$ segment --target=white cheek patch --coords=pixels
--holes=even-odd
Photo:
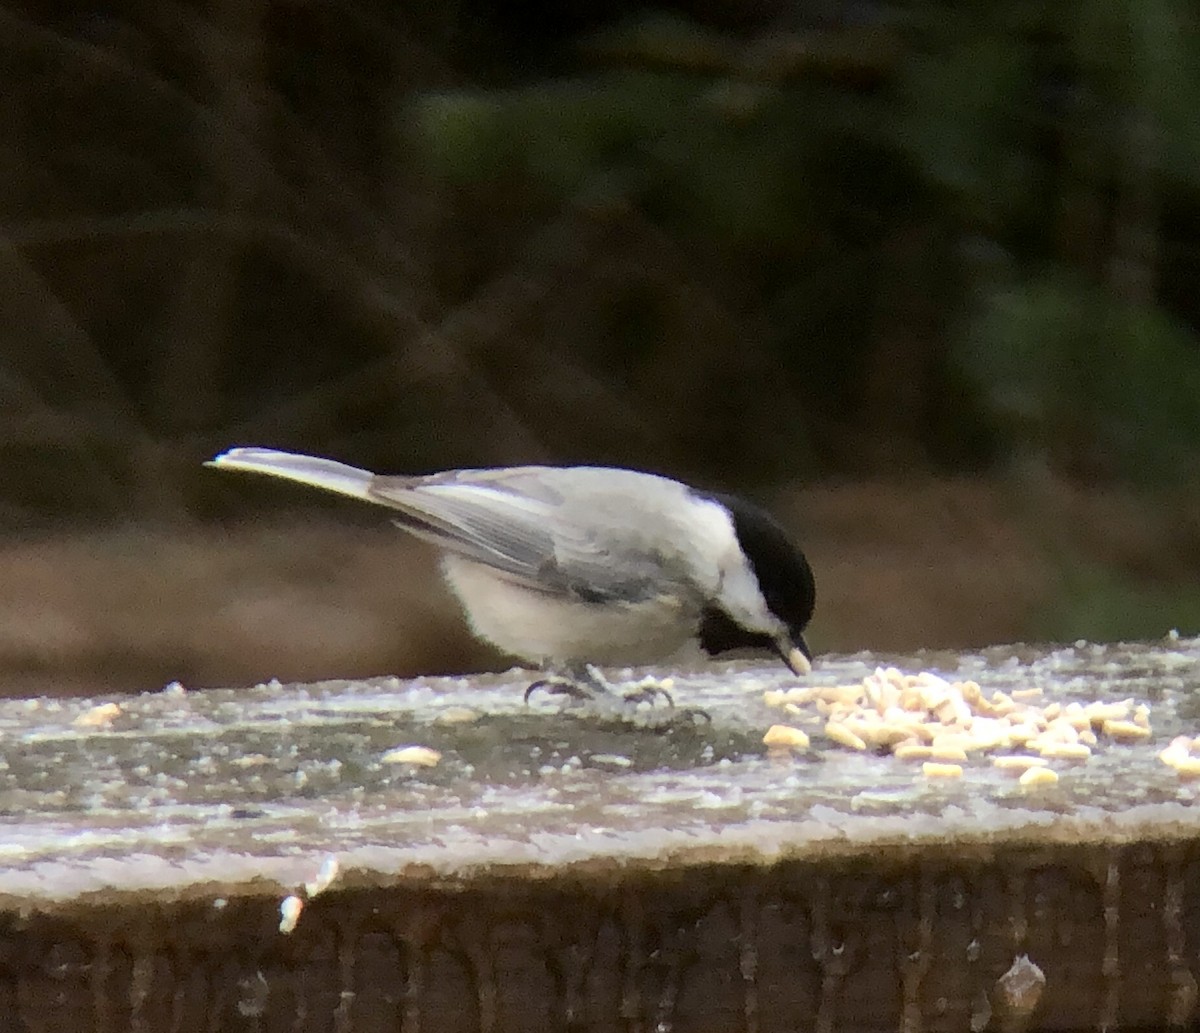
[[[727,509],[718,502],[706,500],[695,511],[699,522],[694,529],[694,541],[706,543],[715,568],[715,577],[711,590],[729,616],[748,630],[776,636],[785,631],[785,625],[770,612],[762,596],[758,582],[738,542],[732,519]]]

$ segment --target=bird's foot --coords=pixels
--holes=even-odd
[[[660,718],[653,719],[653,725],[661,729],[704,723],[712,725],[711,715],[702,708],[690,707],[676,707],[672,692],[673,678],[659,680],[649,676],[621,694],[625,705],[635,712],[641,703],[648,704],[651,709],[656,709],[656,705],[660,700],[666,702],[666,710]]]
[[[661,698],[669,708],[674,709],[675,703],[672,695],[667,687],[655,679],[647,678],[621,694],[625,701],[634,706],[640,703],[647,703],[653,707]]]
[[[577,703],[592,702],[609,698],[613,695],[613,689],[596,668],[590,664],[569,668],[565,674],[553,673],[530,684],[523,695],[527,705],[533,692],[542,690],[551,695],[564,696]]]
[[[550,695],[562,696],[579,703],[594,700],[601,697],[592,687],[564,676],[553,675],[535,681],[528,686],[524,694],[524,702],[528,704],[532,695],[539,690],[543,691]]]
[[[628,689],[617,691],[593,665],[572,668],[567,674],[551,674],[532,683],[526,690],[524,696],[526,705],[536,691],[543,690],[549,694],[566,697],[565,707],[594,715],[602,719],[615,719],[623,723],[633,721],[641,703],[653,708],[661,701],[665,702],[670,717],[668,723],[704,721],[711,724],[711,717],[706,711],[696,708],[677,709],[667,680],[665,684],[657,679],[647,678]]]

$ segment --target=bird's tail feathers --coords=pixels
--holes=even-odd
[[[370,472],[328,459],[256,447],[236,447],[222,453],[204,465],[223,469],[258,473],[293,481],[359,499],[373,501],[369,493],[369,487],[374,475]]]

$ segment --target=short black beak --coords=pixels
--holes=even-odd
[[[808,675],[811,671],[811,653],[807,644],[802,636],[797,635],[789,639],[784,639],[776,643],[781,659],[793,673],[799,676]]]

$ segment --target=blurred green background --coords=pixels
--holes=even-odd
[[[1200,628],[1200,10],[1183,0],[945,3],[928,0],[689,0],[655,8],[617,0],[423,5],[371,0],[213,0],[207,3],[6,3],[0,6],[0,386],[0,692],[78,691],[375,673],[458,670],[503,662],[468,640],[425,552],[386,529],[384,517],[283,487],[215,476],[199,462],[232,443],[296,448],[391,472],[542,461],[619,463],[749,492],[772,504],[812,556],[820,598],[812,639],[818,651],[977,645],[1000,640],[1144,637]]]

